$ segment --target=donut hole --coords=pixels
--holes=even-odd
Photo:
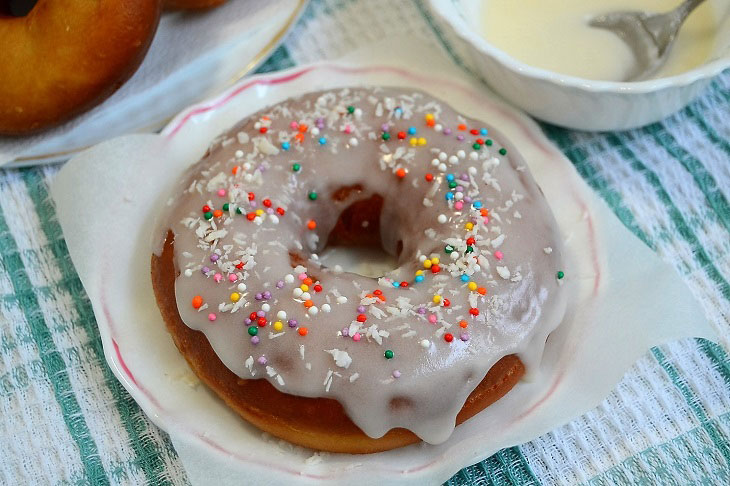
[[[386,250],[383,245],[381,235],[381,214],[383,206],[383,197],[378,194],[374,194],[369,197],[354,201],[341,212],[335,225],[330,232],[325,245],[319,254],[319,260],[325,266],[330,268],[339,265],[344,271],[372,278],[378,278],[398,267],[398,257],[403,249],[403,242],[399,241],[395,249],[395,254]],[[333,195],[333,200],[341,200],[345,199],[354,192],[360,192],[361,188],[356,186],[339,189]]]

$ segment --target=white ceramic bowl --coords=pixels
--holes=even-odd
[[[730,2],[722,0],[710,0],[717,14],[718,22],[718,38],[710,60],[702,66],[676,76],[639,82],[616,82],[588,80],[557,73],[527,65],[492,45],[481,36],[478,24],[485,0],[428,0],[430,11],[441,40],[456,60],[513,104],[536,117],[552,123],[580,130],[615,130],[628,129],[657,121],[682,108],[698,95],[710,82],[711,78],[730,67]]]

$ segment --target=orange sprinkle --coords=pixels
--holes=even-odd
[[[400,168],[396,171],[396,175],[400,178],[404,178],[406,176],[406,172],[405,169],[401,168]]]
[[[300,133],[305,133],[308,129],[308,125],[304,124],[300,124],[298,129]]]
[[[467,321],[463,320],[462,319],[459,323],[459,326],[462,328],[467,328],[468,326],[468,325]]]
[[[198,309],[203,305],[203,300],[201,296],[197,295],[195,296],[194,296],[192,300],[192,304],[193,308]]]
[[[213,213],[214,217],[218,218],[222,216],[223,215],[223,211],[221,210],[215,210]]]
[[[311,285],[313,282],[313,281],[310,277],[306,277],[303,281],[303,284],[307,285]]]
[[[467,128],[465,124],[459,124],[457,127],[458,129],[464,131],[462,130],[466,130],[466,128]]]
[[[304,140],[304,136],[300,133],[299,133],[294,136],[294,137],[298,142],[302,142]]]
[[[238,171],[238,166],[234,166],[231,171],[233,175],[236,175]]]
[[[309,220],[307,223],[307,227],[309,230],[313,230],[316,229],[317,225],[315,221],[313,220]]]
[[[486,209],[481,209],[480,212],[482,217],[488,217],[489,215],[489,211]]]
[[[307,300],[304,302],[304,306],[307,308],[309,308],[313,306],[314,305],[312,300]]]
[[[308,328],[306,327],[300,327],[298,330],[299,335],[302,336],[306,336],[308,332]]]
[[[385,302],[386,301],[386,297],[383,295],[379,295],[378,297],[381,301]]]
[[[477,290],[477,292],[481,295],[485,295],[487,292],[486,288],[482,287],[479,287]]]

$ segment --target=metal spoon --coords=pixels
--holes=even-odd
[[[624,81],[637,81],[647,79],[663,65],[667,58],[679,30],[688,15],[705,0],[687,0],[673,10],[663,14],[649,14],[638,11],[620,11],[597,15],[589,21],[589,25],[611,31],[623,39],[632,50],[636,59],[636,65]]]

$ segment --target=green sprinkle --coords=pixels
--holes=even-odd
[[[564,272],[562,271],[558,271],[556,277],[557,275],[557,279],[559,279],[559,280],[564,278]]]
[[[473,149],[478,150],[481,148],[481,145],[477,143],[475,143],[472,145]]]
[[[466,251],[466,253],[470,253],[474,251],[472,246],[467,246]]]
[[[209,220],[213,218],[213,213],[209,211],[204,213],[204,218],[207,220]]]
[[[308,197],[311,201],[315,201],[316,200],[318,196],[316,192],[312,191],[310,193],[309,191]]]
[[[292,170],[295,172],[297,172],[301,169],[301,165],[297,163],[294,163],[292,166]]]
[[[451,189],[457,187],[457,183],[456,181],[452,181],[448,183],[448,187]]]
[[[351,114],[354,113],[355,109],[355,107],[351,105],[347,107],[348,114],[349,113]]]
[[[229,211],[229,207],[230,207],[229,203],[224,203],[222,207],[223,211]]]
[[[494,142],[490,139],[487,139],[485,143],[487,146],[491,146],[493,143]]]
[[[382,134],[382,139],[385,141],[389,140],[391,137],[389,133],[386,132]]]
[[[387,359],[392,359],[394,356],[394,352],[391,350],[386,350],[384,353],[384,357]]]
[[[446,245],[444,249],[445,253],[450,254],[454,251],[454,248],[452,246],[448,245]]]
[[[256,336],[258,333],[258,327],[254,324],[249,327],[248,328],[248,334],[252,336]]]
[[[241,208],[239,207],[237,207],[235,211],[237,215],[238,213],[239,215],[243,214],[243,212]]]
[[[505,148],[501,148],[499,151],[500,154],[504,156],[505,155],[507,154],[507,150]]]

